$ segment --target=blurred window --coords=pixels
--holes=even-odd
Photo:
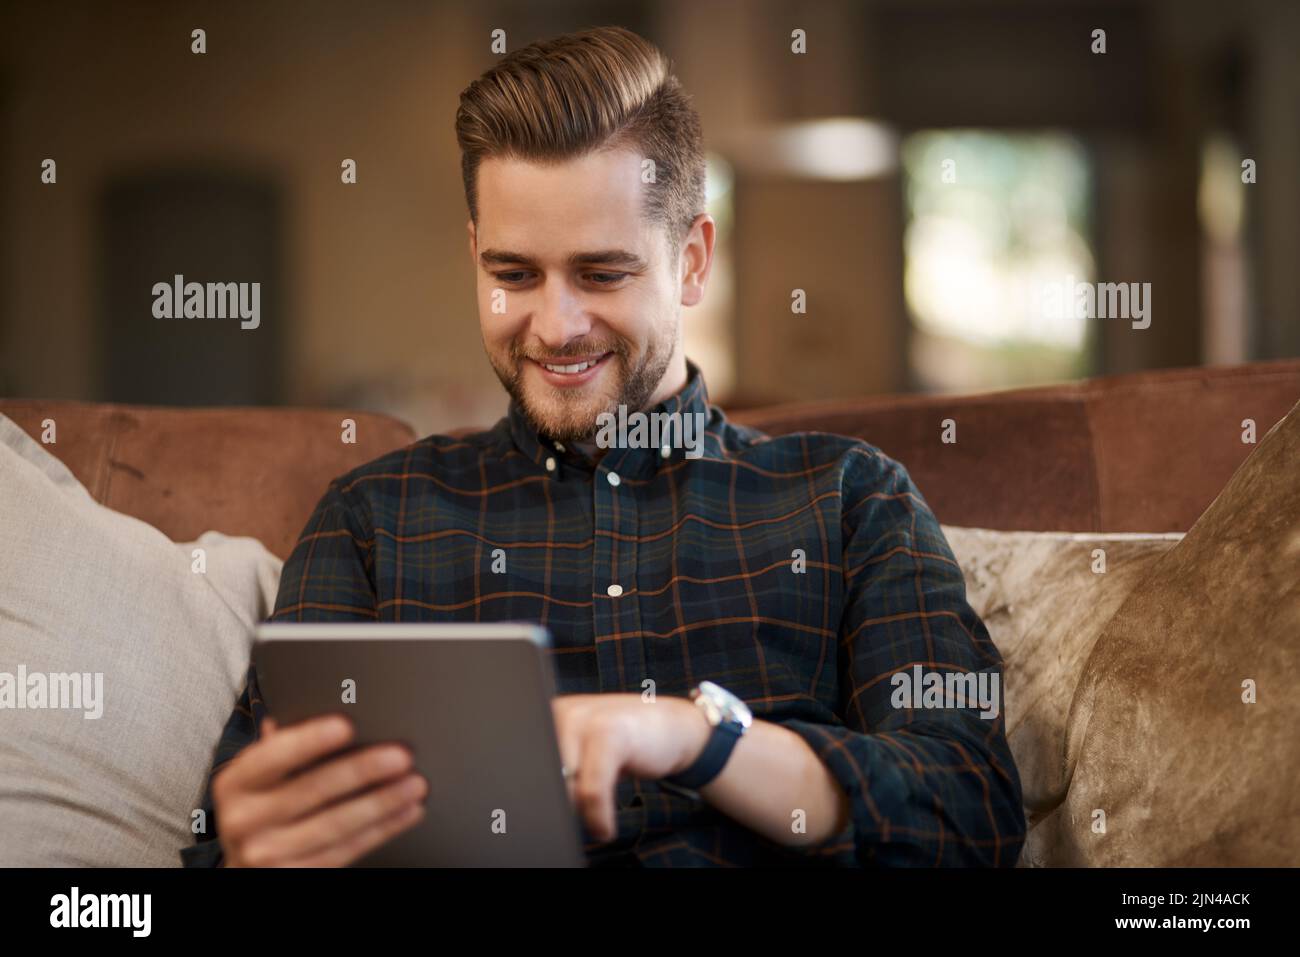
[[[1063,133],[1007,133],[979,130],[918,131],[904,138],[901,149],[905,195],[904,292],[911,323],[909,358],[916,386],[929,391],[960,391],[1015,386],[1077,378],[1089,374],[1089,320],[1047,307],[1049,285],[1064,290],[1070,282],[1094,282],[1094,254],[1090,245],[1088,216],[1092,195],[1092,174],[1086,150],[1078,140]]]

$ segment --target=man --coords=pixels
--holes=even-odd
[[[865,442],[819,433],[772,438],[731,424],[708,401],[704,380],[682,351],[680,311],[704,298],[716,232],[704,208],[704,165],[699,121],[660,51],[628,30],[601,28],[529,46],[506,57],[463,93],[457,118],[483,339],[490,362],[511,398],[509,414],[492,430],[459,439],[431,436],[332,481],[285,566],[274,621],[539,621],[554,635],[557,737],[592,864],[1014,864],[1025,834],[1019,778],[1005,739],[1003,717],[962,706],[900,706],[893,677],[919,668],[946,674],[1000,676],[1001,658],[965,598],[963,579],[934,517],[902,467]],[[428,787],[401,746],[382,745],[329,759],[352,738],[347,720],[332,716],[281,729],[265,714],[254,670],[222,740],[210,785],[216,832],[182,853],[188,864],[343,866],[420,821]],[[693,449],[677,431],[661,446],[600,441],[599,426],[621,410],[705,423]]]

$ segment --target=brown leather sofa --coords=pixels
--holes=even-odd
[[[1240,441],[1243,419],[1253,419],[1260,437],[1300,399],[1300,359],[1231,367],[1165,371],[1103,378],[1065,385],[964,396],[890,396],[776,406],[737,413],[735,420],[774,433],[813,429],[863,437],[906,465],[942,523],[998,529],[1081,531],[1186,531],[1254,447]],[[206,530],[256,537],[284,558],[330,478],[416,438],[410,427],[391,417],[338,410],[240,408],[178,409],[47,400],[0,400],[0,411],[39,440],[45,420],[54,420],[57,442],[46,447],[68,465],[98,502],[151,523],[176,541],[192,540]],[[956,443],[940,441],[947,419],[956,425]],[[344,443],[344,419],[355,420],[355,443]]]

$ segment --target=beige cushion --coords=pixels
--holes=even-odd
[[[1051,863],[1056,853],[1038,824],[1062,802],[1069,783],[1069,769],[1063,760],[1068,711],[1084,664],[1108,620],[1159,559],[1182,538],[1182,534],[1088,534],[986,530],[944,526],[945,533],[966,579],[968,600],[985,623],[1004,660],[1004,699],[1008,740],[1021,777],[1029,833],[1020,861],[1024,867]]]
[[[1054,831],[1059,863],[1077,865],[1188,866],[1294,866],[1300,864],[1300,693],[1300,413],[1294,408],[1263,440],[1181,542],[1156,562],[1151,574],[1115,614],[1096,643],[1083,672],[1069,718],[1066,759],[1075,768],[1067,799],[1044,826]],[[1246,681],[1254,682],[1256,703],[1243,701]],[[1098,811],[1104,812],[1105,833],[1093,830]]]
[[[8,419],[0,415],[0,866],[176,866],[179,848],[192,842],[191,812],[199,806],[215,743],[242,687],[254,624],[272,609],[281,563],[254,540],[207,533],[194,543],[175,544],[149,525],[96,504],[64,466]],[[85,674],[102,676],[101,717],[85,717],[96,708],[17,708],[19,668],[32,675]],[[191,550],[206,549],[206,574],[193,572]]]

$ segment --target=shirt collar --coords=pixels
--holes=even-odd
[[[512,399],[507,415],[509,434],[516,449],[542,469],[559,480],[567,469],[578,469],[588,474],[595,470],[596,463],[581,451],[566,444],[557,442],[533,427],[516,402]],[[683,423],[691,415],[692,429],[697,421],[711,425],[715,410],[711,408],[706,385],[701,370],[687,358],[687,380],[682,389],[650,409],[644,411],[648,415],[681,413]],[[686,456],[687,450],[678,445],[638,448],[610,447],[599,461],[600,466],[629,476],[653,474],[656,469]],[[694,440],[703,443],[705,437],[699,436]],[[695,418],[695,413],[702,413],[703,418]]]

